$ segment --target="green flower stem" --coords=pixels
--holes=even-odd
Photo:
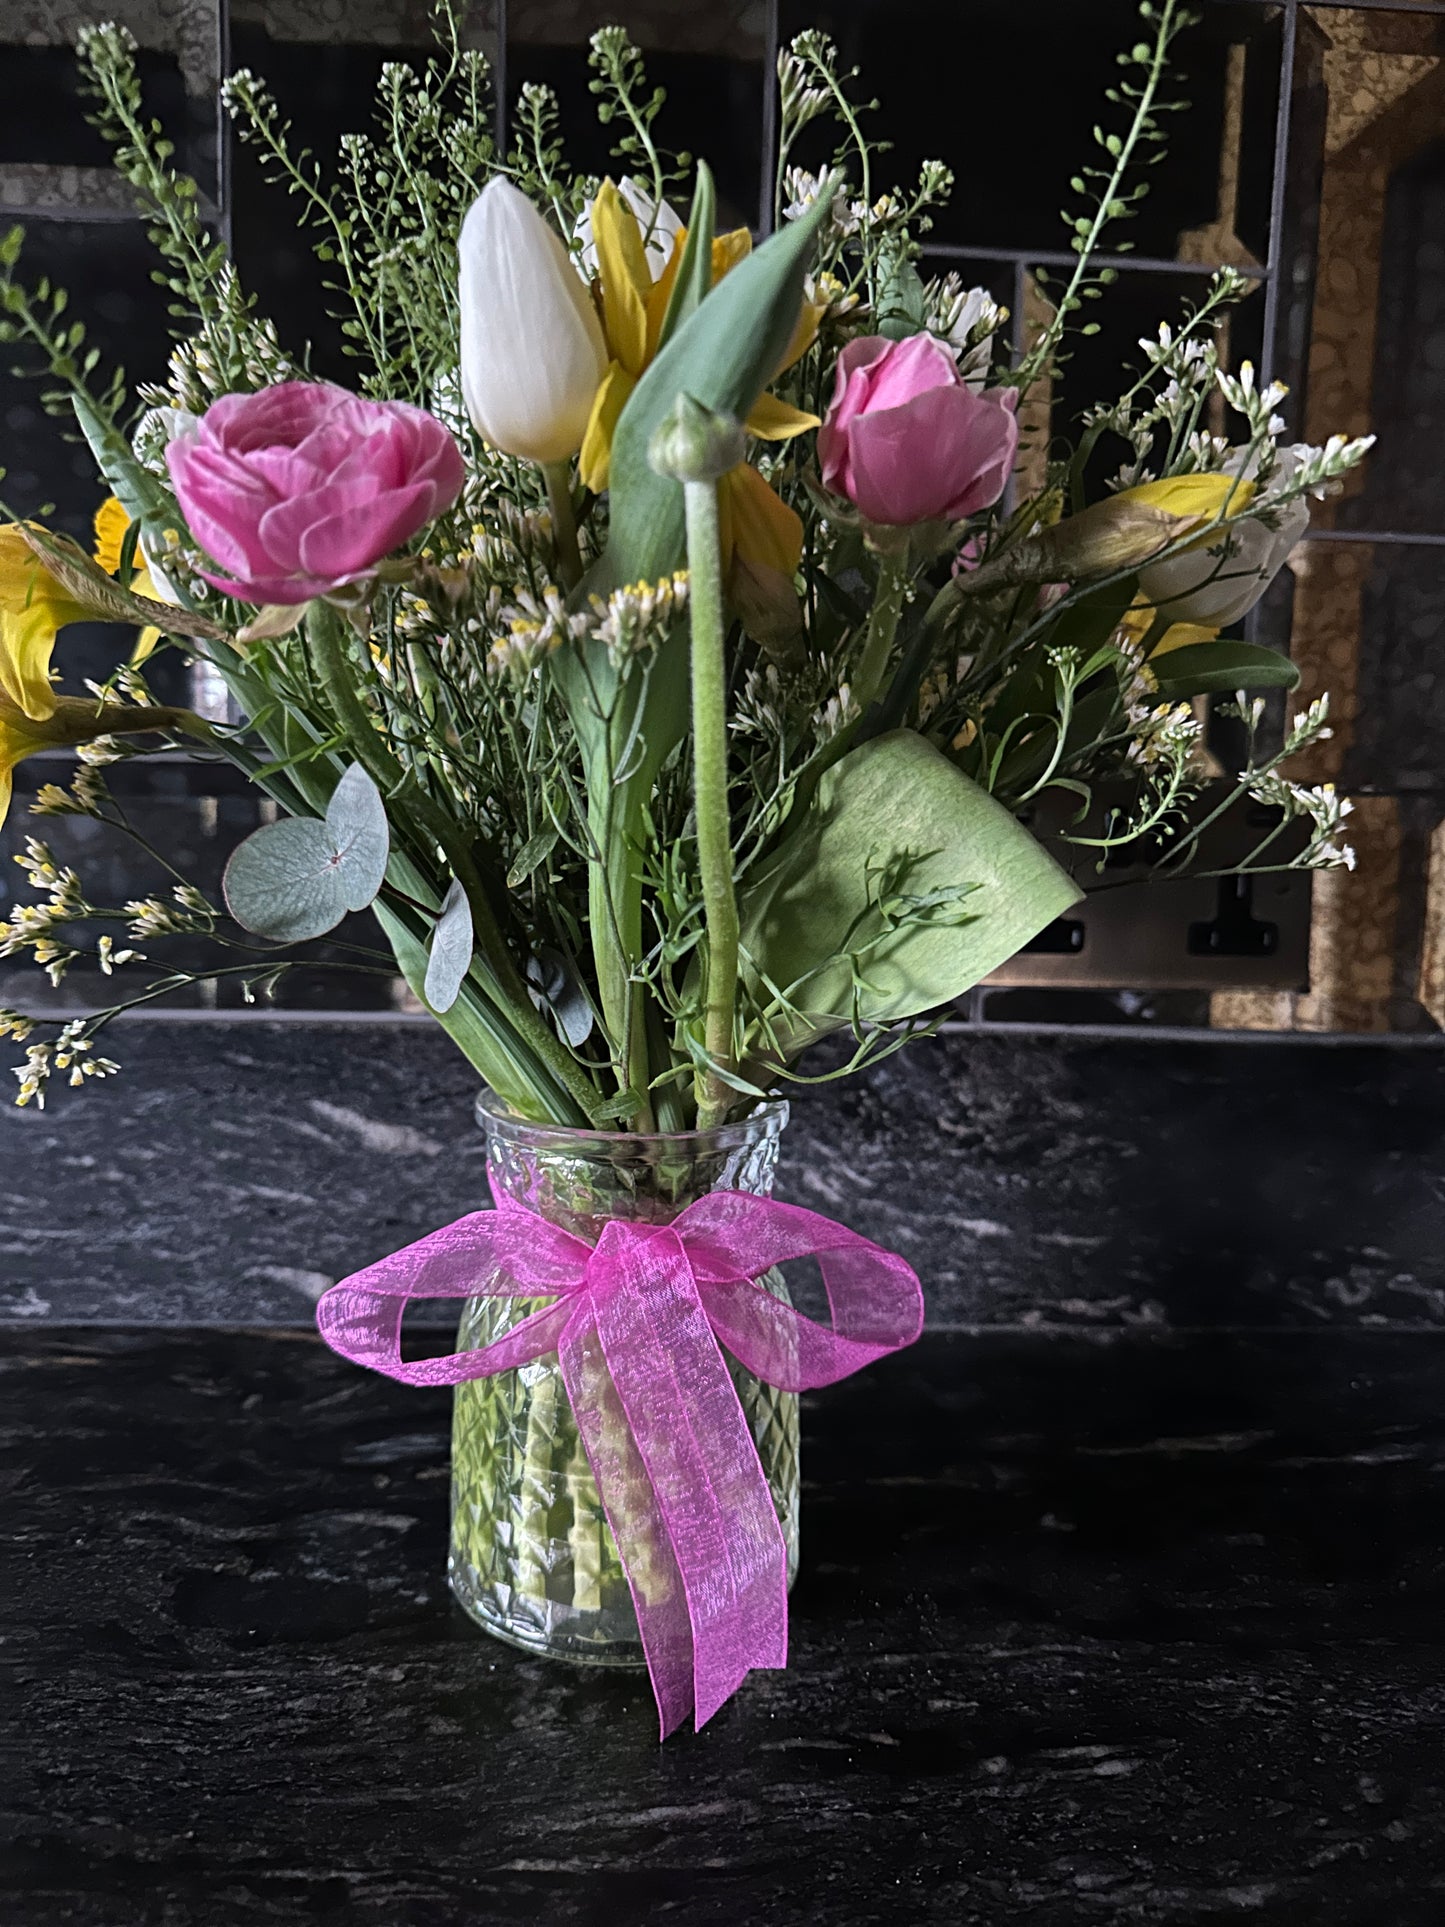
[[[691,640],[691,686],[696,824],[707,941],[704,1044],[714,1068],[697,1074],[698,1128],[708,1129],[724,1120],[737,1095],[719,1072],[734,1068],[734,1016],[738,975],[740,930],[735,895],[729,806],[725,639],[717,481],[685,482]]]
[[[878,587],[870,617],[863,653],[851,680],[852,695],[859,713],[866,711],[879,694],[885,677],[902,612],[908,580],[907,550],[899,554],[880,554]]]
[[[437,807],[392,754],[357,693],[347,659],[338,615],[320,602],[307,615],[307,635],[333,707],[355,755],[386,798],[398,799],[445,854],[471,910],[476,951],[493,979],[513,1025],[559,1085],[590,1121],[599,1101],[599,1091],[534,1007],[526,986],[509,953],[463,831]]]
[[[552,520],[555,549],[563,588],[570,590],[580,581],[583,571],[572,496],[570,461],[543,464],[544,474]]]

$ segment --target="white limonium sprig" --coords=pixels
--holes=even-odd
[[[24,1063],[13,1070],[20,1086],[15,1103],[23,1107],[34,1101],[38,1109],[44,1109],[48,1083],[54,1072],[68,1073],[67,1083],[76,1088],[91,1080],[99,1080],[116,1074],[121,1068],[116,1061],[96,1053],[93,1036],[88,1034],[89,1019],[77,1019],[65,1024],[52,1041],[29,1045]]]
[[[653,584],[637,583],[615,591],[606,599],[591,597],[596,636],[607,648],[609,659],[615,668],[642,652],[656,649],[670,634],[686,609],[689,577],[683,569]]]
[[[1307,787],[1291,781],[1273,768],[1254,777],[1248,784],[1249,794],[1259,803],[1281,810],[1286,821],[1307,818],[1312,826],[1311,840],[1300,861],[1301,867],[1354,870],[1356,861],[1354,848],[1342,840],[1343,825],[1354,809],[1350,798],[1340,796],[1332,782]]]
[[[200,891],[187,882],[173,887],[170,900],[154,897],[128,900],[124,906],[128,934],[135,943],[167,936],[206,934],[215,926],[216,911]]]

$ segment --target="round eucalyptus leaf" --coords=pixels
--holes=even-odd
[[[389,856],[389,832],[384,804],[375,783],[361,766],[353,763],[339,780],[327,809],[326,824],[338,854],[345,907],[355,912],[368,907],[382,886]]]
[[[527,978],[539,1003],[550,1011],[565,1040],[575,1048],[584,1043],[591,1034],[595,1021],[593,1009],[573,969],[561,952],[550,946],[544,946],[528,963]]]
[[[234,850],[224,872],[223,890],[230,913],[246,929],[277,942],[301,942],[326,934],[342,920],[349,906],[342,882],[343,863],[327,825],[313,819],[293,818],[262,826]]]
[[[454,880],[445,897],[431,940],[423,989],[426,1002],[437,1013],[445,1012],[455,1004],[471,961],[473,948],[473,925],[469,904],[461,885]]]
[[[259,828],[232,853],[222,882],[227,905],[236,921],[257,934],[279,942],[304,942],[332,930],[348,911],[362,910],[374,900],[384,878],[389,852],[389,836],[384,806],[375,784],[359,765],[352,765],[337,783],[324,821],[307,818],[289,818]]]

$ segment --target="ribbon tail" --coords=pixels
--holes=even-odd
[[[685,1630],[691,1643],[690,1700],[699,1729],[753,1670],[783,1668],[787,1654],[786,1546],[759,1455],[721,1352],[711,1331],[685,1251],[673,1232],[659,1230],[647,1242],[604,1239],[598,1253],[611,1275],[593,1299],[597,1338],[642,1474],[652,1545],[662,1536],[670,1544],[684,1599],[681,1615],[673,1594],[658,1602],[642,1587],[637,1613],[666,1731],[677,1712]]]
[[[665,1739],[684,1722],[693,1706],[693,1642],[681,1572],[652,1488],[605,1359],[595,1321],[588,1310],[578,1310],[561,1337],[558,1348],[562,1376],[609,1525],[620,1554],[631,1593],[660,1720],[660,1739]]]

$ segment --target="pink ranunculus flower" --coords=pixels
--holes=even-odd
[[[867,336],[850,342],[839,356],[834,393],[818,442],[823,483],[852,502],[867,522],[902,527],[933,520],[958,521],[998,500],[1007,482],[1017,449],[1016,390],[1008,389],[969,390],[949,349],[928,334],[918,334],[899,341]]]
[[[215,588],[255,604],[299,604],[356,581],[454,502],[464,482],[463,456],[449,431],[426,411],[403,403],[367,401],[329,384],[290,381],[254,393],[224,396],[166,450],[167,465],[190,534],[225,574],[201,573]]]

